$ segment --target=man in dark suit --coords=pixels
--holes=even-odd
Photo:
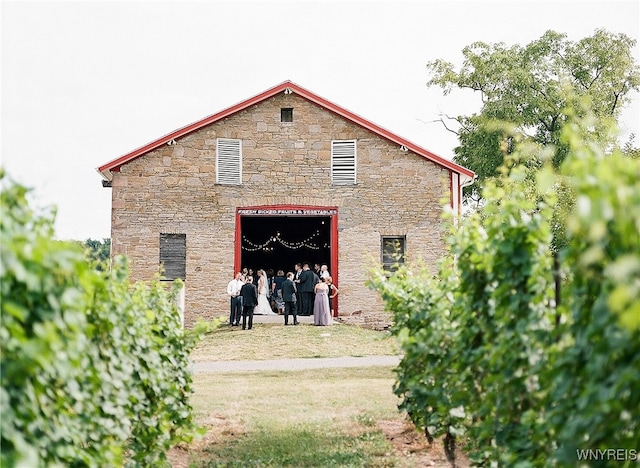
[[[302,267],[301,263],[296,263],[294,267],[294,276],[293,280],[296,285],[300,284],[299,283],[299,278],[302,271]],[[299,289],[298,287],[296,290],[296,304],[297,314],[301,316],[302,310],[302,301]]]
[[[284,324],[288,326],[288,318],[290,313],[294,314],[293,315],[293,325],[298,325],[297,315],[296,298],[296,287],[293,281],[294,274],[290,272],[286,275],[286,280],[283,282],[281,290],[282,292],[282,298],[284,302],[285,306],[284,313]]]
[[[242,312],[242,329],[245,330],[247,325],[247,316],[248,318],[248,329],[252,330],[254,310],[258,303],[258,294],[256,286],[254,285],[252,276],[248,276],[247,281],[242,287],[240,291],[240,295],[242,298],[243,307]]]
[[[300,294],[302,302],[302,307],[300,315],[309,316],[313,314],[314,290],[314,273],[309,268],[309,264],[304,262],[303,268],[298,280],[298,290]]]

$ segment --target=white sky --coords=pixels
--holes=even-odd
[[[638,1],[403,1],[282,1],[152,2],[50,2],[2,2],[1,18],[2,62],[2,164],[12,178],[34,189],[34,205],[40,207],[55,205],[58,209],[56,232],[60,239],[110,238],[110,189],[102,188],[97,167],[174,130],[240,102],[288,79],[307,89],[443,157],[451,158],[458,140],[434,120],[442,113],[453,115],[468,114],[478,109],[478,96],[460,93],[444,97],[439,88],[427,88],[426,62],[439,58],[461,64],[463,47],[477,41],[526,45],[550,29],[567,34],[572,41],[589,36],[598,28],[640,39],[640,9]],[[623,114],[622,135],[639,134],[639,96],[635,93],[633,106]],[[637,45],[634,54],[640,63]]]

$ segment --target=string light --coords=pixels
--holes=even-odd
[[[280,237],[280,231],[269,237],[264,243],[256,243],[250,240],[246,236],[242,235],[243,242],[242,249],[250,252],[261,251],[273,251],[274,247],[272,244],[278,243],[291,250],[297,250],[302,248],[306,248],[314,250],[318,250],[321,248],[316,243],[310,243],[322,233],[318,230],[306,239],[298,242],[290,242],[285,240]]]

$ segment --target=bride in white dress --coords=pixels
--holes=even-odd
[[[262,269],[258,271],[259,278],[258,281],[258,304],[254,310],[254,315],[277,315],[272,309],[269,302],[268,297],[268,282],[266,272]]]

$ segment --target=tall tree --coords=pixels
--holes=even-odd
[[[548,30],[541,38],[523,47],[518,45],[508,47],[503,43],[491,44],[476,42],[463,49],[464,61],[460,70],[456,71],[453,64],[440,59],[427,63],[431,76],[428,85],[442,87],[446,95],[456,88],[473,90],[480,93],[482,103],[480,111],[472,115],[456,117],[460,144],[455,150],[455,161],[476,172],[478,178],[466,196],[479,197],[485,178],[496,176],[506,154],[513,150],[512,136],[517,134],[538,143],[557,147],[552,161],[556,167],[565,159],[567,148],[560,138],[562,128],[567,120],[566,110],[574,100],[586,101],[591,114],[596,117],[591,128],[594,136],[603,143],[613,143],[615,138],[609,130],[611,121],[617,122],[621,111],[630,100],[630,93],[640,88],[640,69],[633,59],[632,49],[637,42],[626,35],[596,30],[593,36],[572,42],[563,34]]]
[[[82,243],[86,250],[86,255],[91,262],[96,264],[96,268],[101,271],[108,269],[104,266],[108,265],[110,257],[111,245],[111,238],[104,238],[102,241],[89,238]]]
[[[637,159],[640,158],[640,147],[635,146],[635,134],[631,134],[630,138],[625,144],[622,150],[623,154],[628,157]]]

